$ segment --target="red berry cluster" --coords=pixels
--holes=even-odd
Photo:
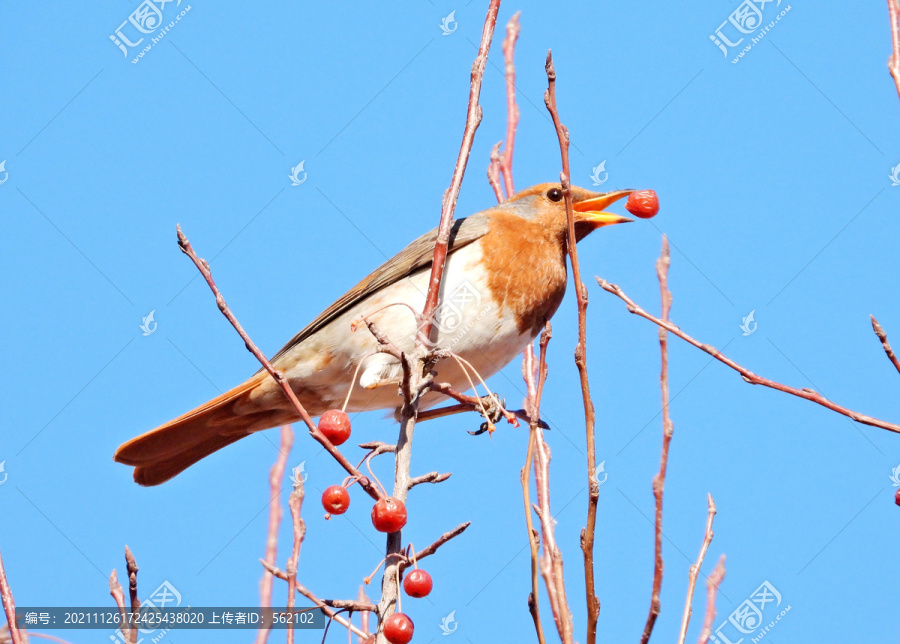
[[[376,530],[386,533],[397,532],[405,526],[407,521],[407,511],[404,503],[398,499],[386,496],[378,500],[372,508],[371,517],[372,523]],[[318,427],[323,435],[335,446],[341,445],[349,439],[351,434],[351,424],[348,416],[343,410],[331,409],[320,416]],[[407,615],[397,612],[385,618],[382,631],[385,637],[391,644],[406,644],[411,641],[415,625]],[[347,488],[343,485],[330,485],[322,494],[322,504],[328,515],[341,515],[349,509],[350,498]],[[408,597],[423,598],[431,592],[433,585],[431,576],[425,571],[417,567],[404,578],[403,587]]]

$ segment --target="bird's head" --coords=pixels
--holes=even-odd
[[[567,225],[565,200],[559,183],[545,183],[536,185],[519,192],[499,207],[528,220],[539,221],[549,228],[564,235]],[[631,218],[604,211],[613,203],[631,194],[632,190],[620,190],[603,193],[590,191],[573,185],[571,189],[573,201],[576,239],[580,241],[592,231],[604,226],[634,221]]]

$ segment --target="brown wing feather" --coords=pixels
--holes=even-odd
[[[412,242],[392,258],[387,261],[326,309],[306,327],[298,333],[271,359],[273,363],[293,347],[310,336],[347,310],[371,295],[421,269],[431,265],[437,234],[436,227]],[[455,220],[451,232],[449,252],[457,250],[481,238],[488,230],[488,217],[482,212],[469,217]]]

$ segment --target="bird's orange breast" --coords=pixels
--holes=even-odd
[[[548,227],[541,220],[527,220],[509,213],[500,212],[492,214],[489,230],[482,239],[483,263],[491,296],[497,305],[511,313],[520,332],[536,335],[548,319],[553,315],[563,299],[567,278],[564,247],[564,242],[553,229]]]

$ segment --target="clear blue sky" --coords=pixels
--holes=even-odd
[[[175,223],[181,223],[250,334],[269,354],[356,281],[436,222],[462,134],[468,78],[487,3],[258,4],[183,0],[164,7],[166,24],[191,3],[192,9],[135,65],[108,39],[138,2],[62,3],[49,10],[29,2],[0,4],[0,84],[5,88],[0,133],[0,187],[4,414],[0,453],[8,478],[0,487],[0,546],[19,605],[108,605],[107,575],[123,565],[123,544],[135,550],[145,593],[168,579],[191,605],[255,605],[267,516],[267,480],[278,432],[246,438],[157,489],[140,489],[111,457],[116,445],[243,381],[258,366],[217,310],[205,285],[175,244]],[[797,3],[737,64],[708,38],[738,6],[735,1],[688,5],[648,3],[503,3],[497,33],[516,9],[523,12],[517,57],[521,115],[514,170],[518,188],[559,177],[558,148],[542,102],[546,49],[555,51],[561,115],[571,131],[573,180],[590,188],[592,168],[606,159],[606,188],[655,188],[663,206],[657,219],[595,233],[579,249],[590,292],[588,350],[598,421],[598,460],[605,460],[596,543],[601,641],[636,641],[648,610],[652,572],[651,479],[658,465],[661,429],[656,330],[594,284],[595,273],[619,284],[648,310],[659,311],[654,265],[663,231],[672,239],[673,320],[762,375],[818,391],[860,412],[899,421],[898,378],[868,326],[873,312],[900,345],[897,205],[900,193],[888,177],[900,160],[900,104],[885,65],[890,46],[886,3]],[[900,436],[856,424],[811,403],[744,383],[738,375],[675,338],[671,343],[673,441],[666,495],[665,578],[657,640],[673,641],[680,620],[689,564],[698,554],[710,491],[720,508],[704,574],[726,552],[728,572],[718,607],[723,620],[767,580],[791,609],[767,637],[772,641],[895,641],[899,514],[889,474],[900,462]],[[419,548],[466,519],[473,527],[427,562],[436,584],[429,599],[403,602],[417,625],[416,642],[443,641],[439,621],[454,609],[458,628],[446,641],[531,641],[534,632],[526,609],[529,569],[518,475],[525,453],[527,432],[501,426],[493,438],[467,436],[477,417],[432,422],[416,431],[413,472],[452,471],[449,482],[413,491],[407,537]],[[551,425],[553,504],[579,640],[584,640],[585,610],[578,534],[586,515],[584,437],[574,364],[575,305],[571,290],[555,320],[544,412]],[[368,525],[369,500],[355,490],[349,514],[325,523],[315,498],[343,472],[300,430],[289,464],[305,463],[310,498],[299,576],[322,597],[349,597],[382,556],[383,538]],[[484,173],[490,147],[504,136],[505,110],[499,46],[494,47],[484,80],[484,114],[457,210],[464,216],[494,203]],[[354,438],[392,440],[396,425],[371,412],[354,418]],[[174,642],[246,642],[248,632],[192,632],[167,635]],[[523,395],[518,362],[490,381],[514,405]],[[689,641],[700,631],[705,592],[699,588]],[[292,187],[288,174],[302,160],[308,180]],[[106,632],[62,633],[74,642],[95,641]],[[159,327],[144,337],[138,325],[151,310]],[[455,9],[456,31],[443,37],[440,21]],[[738,327],[751,310],[759,327],[748,337]],[[766,25],[792,3],[763,7]]]

